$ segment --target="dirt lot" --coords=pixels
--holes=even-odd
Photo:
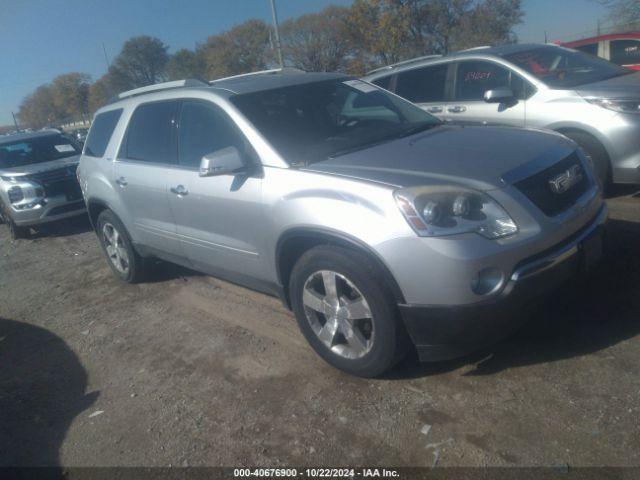
[[[158,264],[152,282],[131,286],[116,281],[103,258],[96,239],[84,219],[59,224],[29,240],[10,242],[6,227],[0,227],[0,465],[60,464],[81,466],[142,465],[412,465],[640,465],[640,199],[625,190],[610,200],[609,249],[605,262],[588,282],[576,283],[545,303],[535,320],[508,341],[458,361],[421,366],[409,359],[385,379],[365,380],[347,376],[324,364],[305,343],[291,316],[276,299],[170,265]]]

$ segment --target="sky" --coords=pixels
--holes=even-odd
[[[40,85],[50,82],[57,75],[74,71],[90,74],[95,80],[104,74],[107,68],[103,48],[103,43],[110,61],[116,56],[127,39],[134,36],[147,35],[158,37],[174,51],[181,48],[193,48],[209,36],[225,30],[250,18],[258,18],[271,22],[270,0],[0,0],[0,111],[0,126],[12,123],[11,111],[17,112],[22,99]],[[515,29],[521,42],[543,42],[545,29],[551,40],[595,30],[598,18],[605,18],[606,13],[596,0],[523,0],[525,15],[524,22]],[[330,4],[349,5],[352,0],[277,0],[279,21],[306,13],[318,11]]]

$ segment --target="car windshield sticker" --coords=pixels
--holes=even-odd
[[[55,145],[55,149],[60,153],[70,152],[74,152],[75,150],[73,146],[69,144],[64,144],[62,145]]]
[[[376,91],[379,89],[378,88],[374,86],[360,80],[351,80],[343,82],[343,83],[364,93],[367,93],[371,92]]]

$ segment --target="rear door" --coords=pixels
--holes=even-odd
[[[176,133],[176,120],[178,101],[171,100],[140,104],[132,114],[115,166],[114,186],[120,193],[120,197],[125,207],[128,226],[135,241],[158,251],[161,256],[170,259],[182,256],[181,247],[176,235],[176,227],[169,205],[167,193],[168,172],[177,164]]]
[[[177,232],[181,240],[184,252],[192,265],[199,270],[227,277],[236,273],[255,278],[263,276],[262,259],[258,254],[258,246],[267,230],[267,220],[261,200],[262,172],[257,156],[247,140],[229,116],[219,107],[208,100],[183,100],[181,107],[178,138],[179,164],[169,177],[169,200],[177,226]],[[199,177],[199,165],[203,156],[228,147],[236,147],[243,157],[247,168],[237,174],[203,177]]]
[[[526,99],[530,95],[529,88],[533,88],[519,75],[507,68],[495,62],[484,60],[465,60],[456,63],[453,87],[453,97],[447,107],[447,113],[450,121],[457,124],[468,125],[493,125],[522,127],[525,125]],[[505,103],[488,103],[484,101],[485,92],[500,87],[510,88],[515,94],[516,98],[513,102]]]
[[[449,67],[452,63],[442,63],[438,64],[415,68],[398,73],[392,86],[394,92],[398,95],[416,104],[428,112],[443,120],[447,120],[447,81],[449,73]]]

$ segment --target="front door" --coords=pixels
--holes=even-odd
[[[454,79],[453,98],[447,106],[448,121],[462,125],[491,125],[523,127],[525,125],[526,97],[525,81],[520,76],[508,69],[496,63],[483,60],[469,60],[458,62]],[[504,103],[488,103],[484,101],[485,92],[500,87],[510,88],[516,96],[515,101]]]
[[[129,123],[114,169],[114,186],[120,193],[119,197],[123,203],[120,213],[135,242],[154,249],[169,259],[176,256],[181,256],[181,247],[176,234],[176,228],[169,204],[167,191],[168,171],[177,162],[175,143],[175,125],[178,101],[164,101],[142,104],[136,108]]]
[[[396,94],[416,104],[426,111],[442,120],[447,120],[446,88],[450,62],[415,68],[398,73],[395,80],[395,84],[393,88]]]
[[[187,257],[195,269],[227,277],[239,271],[241,275],[258,278],[264,275],[264,266],[259,253],[261,241],[264,237],[267,219],[261,202],[262,176],[257,157],[244,136],[221,108],[211,102],[199,100],[186,100],[182,103],[178,131],[179,166],[169,174],[169,201],[176,222],[177,232]],[[231,146],[236,147],[246,160],[246,169],[236,174],[205,177],[199,177],[199,165],[203,156]]]

